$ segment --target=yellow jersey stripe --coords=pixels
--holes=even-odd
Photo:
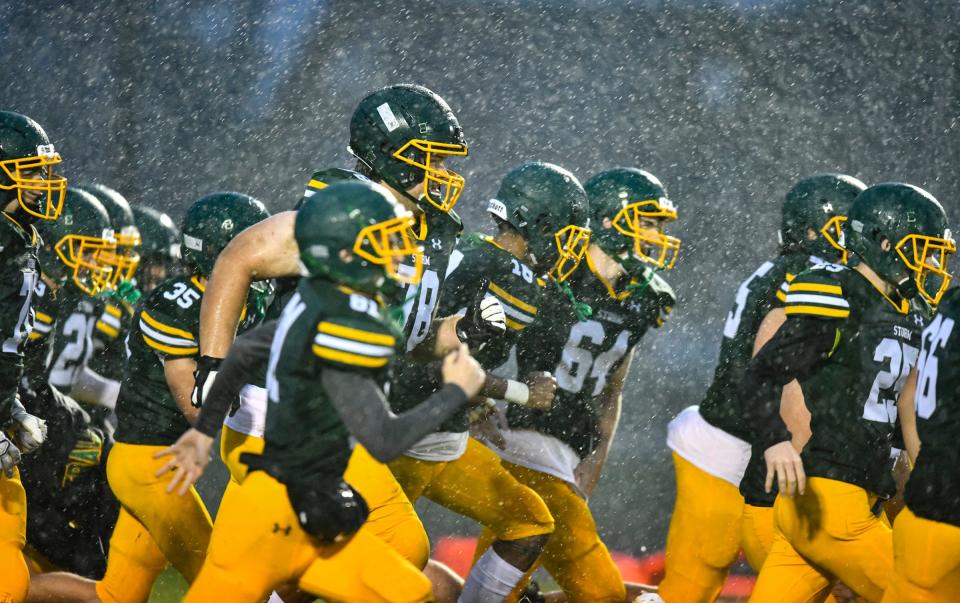
[[[39,311],[35,311],[35,318],[47,324],[51,324],[54,322],[53,318],[49,315],[45,313]]]
[[[119,318],[122,314],[121,309],[115,306],[109,305],[105,307],[105,311],[112,316]]]
[[[786,281],[789,283],[793,281],[796,277],[796,275],[791,273],[787,273],[786,276]]]
[[[517,308],[531,314],[536,315],[538,311],[537,308],[516,298],[491,281],[489,284],[489,290],[496,295],[503,298]]]
[[[802,282],[791,284],[789,292],[812,292],[836,295],[837,296],[842,296],[842,287],[835,285],[827,285],[818,283]]]
[[[171,355],[184,356],[194,355],[194,354],[198,353],[198,347],[194,347],[184,348],[168,346],[161,343],[151,338],[145,334],[141,334],[145,342],[150,347]]]
[[[505,319],[506,324],[510,329],[518,331],[522,331],[528,325],[515,321],[510,318]]]
[[[173,327],[168,326],[161,323],[152,317],[144,310],[141,314],[141,318],[149,325],[159,331],[187,339],[194,340],[194,335],[187,331]]]
[[[334,361],[343,364],[354,365],[369,368],[376,368],[386,366],[389,361],[389,357],[375,358],[332,349],[314,344],[312,347],[314,353],[318,358]]]
[[[837,318],[844,318],[849,316],[850,312],[848,309],[827,308],[823,307],[807,305],[795,305],[784,308],[787,315],[810,315]]]
[[[778,300],[785,303],[786,301],[786,294],[781,290],[777,290],[776,292],[776,296]]]
[[[191,279],[191,283],[198,289],[199,289],[201,293],[205,293],[205,288],[204,284],[200,280],[200,276],[194,275]]]
[[[327,188],[328,184],[319,180],[311,179],[308,183],[308,187],[319,189]]]
[[[35,330],[29,334],[28,339],[30,341],[35,341],[41,338],[45,335]]]
[[[396,341],[394,337],[380,333],[376,333],[323,321],[319,323],[317,328],[318,332],[366,343],[395,347]]]
[[[112,338],[115,338],[119,336],[119,331],[113,327],[100,320],[98,320],[95,325],[97,329]]]

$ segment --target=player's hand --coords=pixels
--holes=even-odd
[[[172,493],[179,486],[177,494],[182,496],[198,481],[212,457],[211,450],[215,439],[192,428],[186,431],[173,445],[154,454],[154,459],[161,459],[168,456],[172,457],[154,474],[158,478],[173,470],[174,474],[166,489],[166,493]]]
[[[10,428],[14,433],[13,437],[16,445],[23,454],[31,453],[40,447],[45,441],[47,434],[46,421],[27,412],[18,401],[13,406],[11,413],[11,421]]]
[[[465,316],[458,321],[456,331],[461,342],[471,345],[476,349],[480,349],[487,343],[496,338],[503,336],[506,331],[506,316],[502,305],[496,297],[487,294],[487,282],[486,278],[481,284],[478,294]]]
[[[222,363],[224,359],[207,356],[201,356],[198,360],[194,373],[195,383],[191,396],[191,402],[194,407],[198,408],[202,407],[203,402],[212,387]]]
[[[524,382],[527,386],[529,390],[528,402],[524,405],[529,408],[537,410],[549,410],[554,399],[557,386],[556,380],[552,374],[548,372],[532,372],[525,377]]]
[[[771,493],[774,480],[776,477],[780,494],[787,496],[792,496],[796,493],[803,494],[805,490],[806,478],[801,457],[790,441],[784,441],[765,449],[764,456],[767,467],[767,472],[765,484],[765,492]]]
[[[15,467],[19,464],[21,457],[20,451],[14,443],[7,438],[6,434],[0,431],[0,466],[8,478],[13,478]]]
[[[468,398],[472,398],[477,395],[485,380],[485,373],[479,364],[470,354],[466,344],[461,344],[458,348],[447,354],[443,360],[442,371],[444,383],[452,383],[457,385],[464,391]]]

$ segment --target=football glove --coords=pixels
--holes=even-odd
[[[11,420],[8,425],[13,433],[14,442],[21,452],[25,454],[32,452],[41,446],[46,439],[47,429],[45,421],[27,412],[18,399],[14,399],[11,410]]]
[[[191,396],[191,402],[194,407],[198,408],[202,407],[204,398],[206,397],[212,387],[222,363],[224,359],[207,356],[201,356],[197,362],[197,367],[194,373],[195,383]]]
[[[487,295],[487,281],[484,280],[473,303],[464,316],[457,324],[457,335],[461,342],[466,343],[474,351],[480,350],[493,339],[501,337],[506,331],[506,316],[502,304],[494,295]]]
[[[12,478],[14,474],[15,467],[19,464],[21,457],[20,451],[14,443],[8,439],[5,433],[0,430],[0,466],[7,477]]]

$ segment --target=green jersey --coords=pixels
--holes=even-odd
[[[0,417],[0,423],[6,422],[12,401],[15,397],[22,370],[23,347],[33,329],[34,319],[32,300],[39,276],[37,253],[41,239],[32,225],[22,225],[5,212],[0,212],[0,309],[0,340],[2,344],[0,351]]]
[[[536,320],[544,283],[535,276],[531,268],[498,245],[490,237],[472,233],[460,240],[450,259],[438,306],[438,316],[448,316],[461,313],[470,306],[480,294],[496,297],[502,305],[506,315],[507,331],[501,341],[492,342],[479,350],[471,351],[479,362],[486,370],[492,370],[507,361],[511,349],[522,331]],[[393,383],[392,407],[398,411],[405,411],[419,404],[428,396],[440,388],[440,379],[425,364],[405,363],[403,374],[406,379],[404,383]],[[460,433],[469,431],[468,411],[464,410],[445,422],[438,431]]]
[[[748,443],[752,438],[743,418],[743,409],[737,389],[752,356],[753,347],[761,322],[770,310],[783,306],[789,284],[798,273],[825,262],[816,257],[799,254],[785,254],[762,264],[738,286],[733,306],[727,315],[724,326],[719,358],[712,383],[699,407],[700,414],[710,424]]]
[[[189,277],[185,276],[171,279],[160,284],[138,305],[127,341],[129,351],[116,408],[118,423],[115,439],[120,442],[147,445],[169,445],[190,427],[173,397],[165,378],[164,361],[182,358],[194,358],[198,356],[199,325],[201,301],[205,287],[197,276]],[[245,307],[241,317],[240,330],[247,328],[247,311]]]
[[[572,277],[570,285],[578,300],[589,304],[594,313],[587,320],[579,320],[569,300],[562,294],[546,296],[539,310],[540,319],[522,332],[517,347],[518,370],[521,375],[536,371],[550,371],[556,377],[558,388],[550,411],[539,411],[516,405],[508,405],[507,417],[510,429],[529,429],[554,437],[569,445],[580,458],[584,458],[596,447],[599,437],[599,417],[593,401],[604,391],[608,380],[632,354],[635,347],[649,327],[661,325],[662,294],[673,298],[673,291],[657,274],[648,273],[650,283],[638,293],[621,294],[614,297],[603,282],[591,272],[581,269]]]
[[[812,436],[801,454],[807,476],[828,478],[856,485],[883,497],[894,492],[890,461],[899,392],[919,355],[920,331],[930,308],[918,300],[890,299],[858,272],[836,264],[825,264],[798,275],[791,284],[786,299],[787,322],[756,358],[757,368],[775,363],[783,372],[779,379],[785,383],[792,377],[798,380],[811,416]],[[780,425],[778,401],[770,399],[770,417]],[[756,443],[762,446],[770,445],[774,435],[757,432]],[[746,386],[768,395],[764,385],[745,381]],[[814,345],[818,351],[815,355],[802,348]]]
[[[960,399],[955,395],[960,389],[960,330],[954,327],[960,316],[960,288],[949,291],[940,304],[938,313],[922,333],[916,396],[917,427],[922,446],[916,465],[906,486],[905,500],[909,508],[919,517],[960,526],[960,410]]]
[[[383,387],[388,378],[391,362],[401,338],[399,331],[388,322],[379,303],[367,296],[319,278],[304,278],[285,307],[278,322],[268,363],[266,385],[270,407],[266,421],[265,446],[259,466],[276,466],[281,474],[301,480],[342,475],[351,452],[350,435],[320,382],[320,372],[326,368],[355,372],[372,377]]]

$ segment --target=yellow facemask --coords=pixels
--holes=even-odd
[[[99,263],[112,267],[112,272],[108,286],[115,289],[121,281],[132,279],[141,261],[141,257],[136,248],[140,246],[142,241],[139,231],[135,226],[127,226],[115,234],[116,246],[115,250],[104,250],[100,252],[98,258]]]
[[[627,204],[619,211],[612,221],[612,226],[621,233],[633,239],[635,256],[659,268],[668,270],[674,267],[681,243],[680,239],[666,235],[659,230],[643,225],[643,218],[651,218],[663,221],[673,221],[677,219],[677,213],[672,203],[665,199],[657,200],[651,199]]]
[[[112,230],[104,230],[102,237],[96,237],[70,234],[63,237],[55,246],[55,250],[63,263],[72,269],[72,280],[83,291],[89,295],[94,296],[107,287],[111,279],[112,267],[101,262],[100,258],[101,254],[115,252],[116,248],[116,240]]]
[[[947,237],[933,237],[916,234],[912,234],[905,237],[897,244],[896,251],[907,267],[914,272],[920,295],[931,305],[937,305],[948,287],[952,278],[947,269],[948,262],[950,255],[956,252],[956,243],[947,233]],[[932,295],[927,289],[928,284],[927,279],[933,274],[936,290]]]
[[[845,239],[842,228],[843,223],[847,220],[847,216],[837,215],[830,218],[821,229],[821,234],[826,239],[828,243],[840,253],[841,264],[847,264],[849,255],[845,247]]]
[[[586,253],[589,246],[591,231],[586,228],[573,225],[569,225],[556,232],[554,236],[559,256],[555,265],[547,274],[558,282],[563,282],[576,270]]]
[[[416,222],[413,216],[405,215],[365,227],[358,235],[352,251],[358,256],[370,262],[384,267],[386,273],[389,277],[406,284],[415,284],[420,282],[423,271],[423,259],[422,250],[412,230]],[[402,264],[413,267],[413,273],[401,274],[397,268]]]
[[[423,198],[439,210],[446,212],[454,207],[465,185],[465,179],[460,175],[446,168],[438,169],[432,166],[438,157],[467,156],[468,150],[466,146],[457,144],[434,142],[418,139],[409,141],[393,154],[394,158],[424,171],[424,191]],[[435,185],[440,188],[437,198],[430,194],[431,187]],[[421,162],[413,151],[418,151],[423,154]]]
[[[0,190],[17,190],[18,203],[26,213],[44,220],[56,220],[61,212],[66,192],[67,180],[53,171],[53,166],[62,163],[60,155],[55,152],[53,145],[42,145],[37,148],[37,155],[24,158],[0,161],[0,168],[11,183],[7,185],[0,184]],[[26,191],[38,191],[44,193],[41,210],[32,205],[23,197]],[[23,173],[40,170],[43,177],[26,177]]]

